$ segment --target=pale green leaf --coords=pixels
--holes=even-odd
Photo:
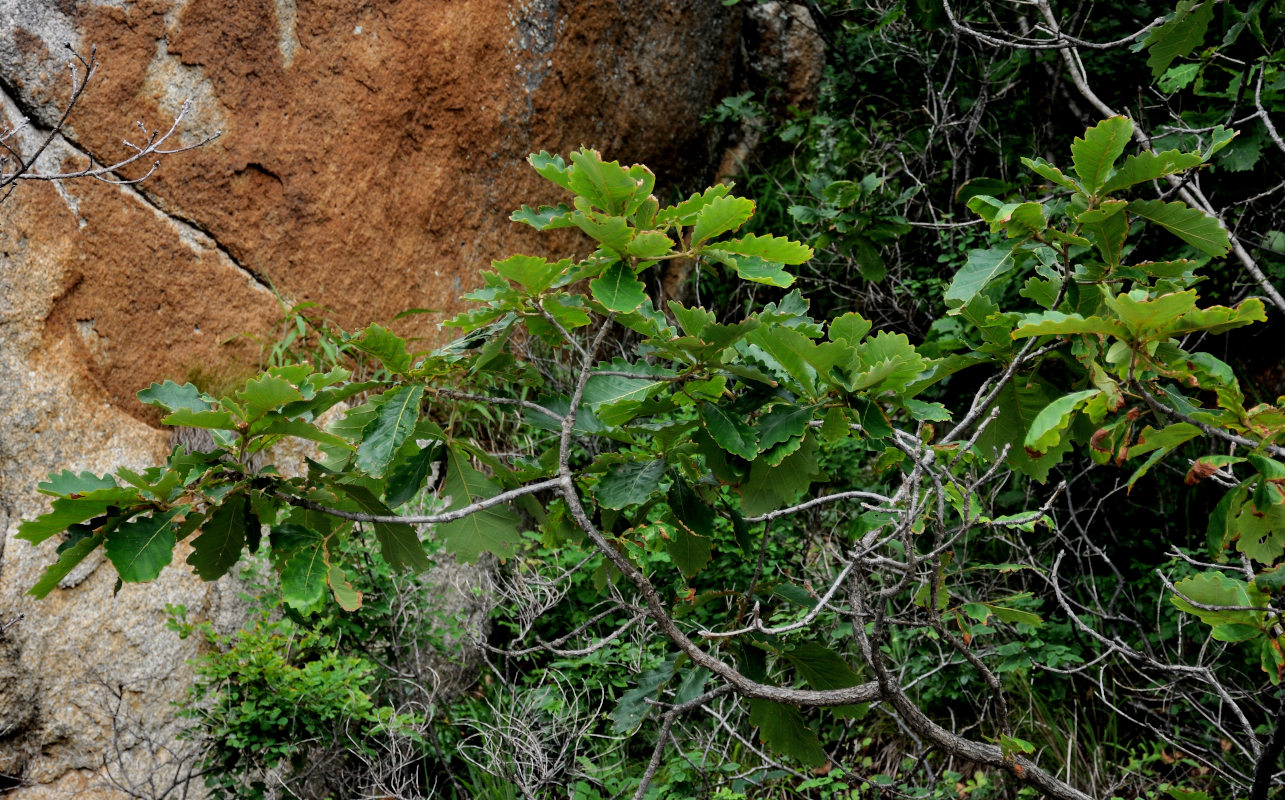
[[[969,251],[965,266],[957,272],[944,297],[946,304],[951,307],[963,306],[988,286],[1017,266],[1018,249],[1015,245],[1005,248],[977,249]]]
[[[515,255],[501,261],[493,261],[492,266],[501,276],[523,287],[531,294],[540,294],[550,287],[557,277],[570,268],[572,262],[568,258],[554,263],[540,257],[525,255]]]
[[[339,565],[332,565],[327,572],[327,581],[337,602],[345,611],[352,612],[359,610],[362,604],[363,593],[355,589],[348,581],[344,570]]]
[[[1103,120],[1094,127],[1087,130],[1083,138],[1075,138],[1071,147],[1074,169],[1088,195],[1095,196],[1100,192],[1112,173],[1113,166],[1130,140],[1133,132],[1133,123],[1125,117],[1117,116]]]
[[[702,210],[716,199],[728,196],[731,188],[728,184],[718,183],[701,193],[696,193],[676,205],[661,209],[656,216],[656,224],[661,225],[674,223],[685,226],[689,226],[695,223],[697,216]]]
[[[1058,398],[1043,408],[1033,420],[1025,438],[1024,446],[1028,449],[1042,454],[1060,443],[1062,434],[1070,424],[1074,412],[1088,399],[1100,393],[1100,389],[1089,389],[1072,393]]]
[[[657,259],[670,253],[674,245],[673,240],[660,231],[639,231],[628,245],[627,251],[628,255],[645,260]]]
[[[328,568],[325,562],[323,548],[319,540],[314,546],[301,549],[287,559],[281,573],[281,583],[282,597],[288,605],[298,610],[304,610],[317,603],[324,595],[326,589]]]
[[[198,411],[209,409],[211,405],[208,398],[190,383],[179,385],[167,379],[162,383],[154,383],[147,389],[138,392],[137,396],[140,401],[147,404],[158,406],[170,411],[175,411],[179,409],[187,409]]]
[[[1128,210],[1164,228],[1199,250],[1211,256],[1218,257],[1223,255],[1231,248],[1227,232],[1216,219],[1179,201],[1167,202],[1155,200],[1129,202]]]
[[[1122,165],[1103,187],[1103,193],[1113,192],[1199,166],[1203,161],[1200,153],[1185,153],[1174,149],[1157,153],[1148,151],[1127,157]]]
[[[726,252],[742,255],[759,257],[765,261],[793,265],[803,264],[813,256],[812,248],[787,238],[770,235],[747,234],[738,239],[720,242],[718,248]]]
[[[594,298],[610,311],[621,313],[628,313],[639,307],[647,298],[644,285],[637,279],[632,270],[622,262],[616,262],[611,265],[600,277],[590,282],[590,290]]]
[[[696,246],[708,240],[727,232],[736,230],[752,216],[755,210],[754,200],[730,196],[724,196],[712,200],[701,208],[697,215],[691,238],[691,246]]]

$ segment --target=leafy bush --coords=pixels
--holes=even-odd
[[[1263,301],[1199,307],[1195,253],[1218,258],[1231,246],[1225,229],[1183,202],[1132,197],[1142,187],[1207,163],[1234,135],[1216,127],[1203,150],[1125,153],[1134,126],[1114,116],[1075,139],[1067,172],[1041,158],[1023,162],[1050,190],[1045,199],[1015,202],[977,193],[968,203],[996,235],[992,246],[971,250],[943,295],[957,338],[936,342],[931,355],[852,311],[819,321],[796,290],[726,323],[704,308],[650,297],[646,272],[669,260],[690,259],[744,281],[787,290],[812,248],[771,234],[740,233],[757,206],[720,185],[662,209],[649,170],[606,162],[593,150],[530,157],[538,173],[573,196],[571,204],[520,208],[513,218],[542,230],[579,228],[598,248],[583,260],[517,255],[494,263],[470,298],[478,307],[452,320],[462,338],[424,353],[380,325],[341,340],[381,363],[385,377],[356,381],[339,365],[320,373],[307,363],[272,366],[224,398],[166,381],[139,394],[167,412],[166,422],[209,429],[218,447],[207,454],[176,449],[164,466],[107,476],[59,472],[40,488],[55,498],[52,512],[24,524],[20,536],[36,544],[68,530],[59,558],[32,590],[41,595],[99,545],[126,582],[151,581],[171,560],[177,542],[194,534],[188,563],[207,581],[223,576],[249,551],[268,550],[288,606],[362,608],[356,542],[369,530],[383,560],[395,570],[429,566],[416,525],[428,526],[436,545],[470,562],[486,551],[522,566],[539,554],[520,533],[534,525],[547,551],[585,556],[558,575],[582,592],[591,587],[607,608],[554,640],[545,639],[536,621],[567,598],[568,587],[528,569],[515,639],[573,660],[604,651],[633,630],[649,667],[618,698],[610,733],[622,737],[659,718],[651,757],[622,775],[642,798],[663,766],[668,784],[726,782],[717,762],[685,770],[665,753],[680,719],[704,710],[738,743],[718,760],[748,767],[733,792],[856,754],[865,746],[846,720],[862,719],[874,702],[921,742],[1055,798],[1086,797],[1062,752],[1043,746],[1045,721],[1013,708],[1039,668],[1042,681],[1083,662],[1120,661],[1160,686],[1176,672],[1204,687],[1180,699],[1197,714],[1239,716],[1240,726],[1212,728],[1243,743],[1222,774],[1235,782],[1263,751],[1256,728],[1273,718],[1239,687],[1277,685],[1284,665],[1277,611],[1269,603],[1282,575],[1281,409],[1247,403],[1230,366],[1190,343],[1265,319]],[[1188,474],[1188,484],[1214,478],[1227,487],[1209,523],[1210,557],[1242,559],[1244,569],[1207,565],[1176,581],[1160,575],[1177,608],[1208,624],[1213,639],[1234,645],[1216,663],[1192,665],[1146,641],[1126,643],[1094,586],[1072,585],[1037,550],[1072,540],[1052,508],[1067,482],[1049,485],[1074,449],[1101,464],[1135,464],[1129,487],[1183,448],[1229,445],[1246,455],[1204,454]],[[317,695],[308,725],[341,708],[372,724],[378,718],[353,696],[328,692],[335,674],[364,686],[360,665],[330,659],[320,674],[290,675]],[[859,791],[878,795],[921,769],[920,786],[944,780],[946,764],[901,756],[872,763]],[[249,463],[286,435],[316,441],[325,455],[297,479]],[[521,419],[531,449],[497,457],[469,437],[499,407]],[[533,792],[572,770],[542,745],[512,782]],[[1136,260],[1135,236],[1158,231],[1175,238],[1176,257]],[[437,471],[434,511],[399,515]],[[959,374],[984,373],[974,392],[926,394]],[[324,430],[316,418],[346,399],[359,403]],[[523,719],[552,719],[537,695],[527,695]],[[1181,729],[1198,746],[1211,727]],[[1258,676],[1242,669],[1244,654],[1257,656]],[[1067,619],[1045,630],[1047,608]],[[752,727],[764,749],[736,731]]]

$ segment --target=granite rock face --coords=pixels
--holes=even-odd
[[[203,584],[176,565],[151,584],[113,591],[114,571],[86,563],[44,602],[23,595],[53,556],[54,540],[36,548],[13,538],[19,523],[48,507],[35,485],[54,469],[105,471],[150,465],[167,450],[167,435],[133,395],[154,380],[243,375],[261,354],[249,335],[270,334],[285,299],[325,304],[340,323],[354,328],[414,306],[452,311],[487,261],[518,249],[541,253],[549,244],[506,220],[517,204],[554,199],[522,161],[528,152],[594,145],[610,158],[649,163],[664,185],[692,189],[711,175],[711,143],[698,118],[730,90],[740,18],[708,0],[443,0],[439,2],[320,0],[6,0],[0,28],[0,131],[29,116],[31,123],[10,141],[28,156],[65,106],[71,90],[66,44],[85,54],[95,45],[101,65],[64,129],[36,165],[48,173],[118,160],[141,135],[135,121],[163,130],[191,102],[174,140],[187,144],[221,131],[211,145],[166,159],[159,171],[138,185],[24,183],[0,205],[0,544],[0,791],[16,798],[117,797],[104,758],[131,776],[149,768],[146,738],[113,730],[103,709],[116,702],[162,737],[191,676],[185,662],[196,650],[163,627],[167,603],[234,628],[242,615],[232,583]],[[404,334],[436,336],[434,318],[420,316]]]

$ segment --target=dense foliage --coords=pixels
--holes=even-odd
[[[66,532],[57,560],[32,590],[41,596],[99,546],[126,582],[152,581],[183,546],[194,572],[211,581],[260,555],[286,618],[226,639],[200,628],[219,652],[205,661],[192,716],[213,741],[210,785],[233,796],[274,791],[304,796],[353,786],[352,769],[403,754],[369,791],[398,796],[753,797],[1267,797],[1282,784],[1285,652],[1278,600],[1285,580],[1285,407],[1278,395],[1280,349],[1248,332],[1281,324],[1279,201],[1285,150],[1270,119],[1285,103],[1277,6],[1184,1],[1161,21],[1134,6],[1059,14],[1041,0],[1025,5],[814,4],[832,58],[818,108],[772,119],[770,86],[761,106],[737,97],[717,116],[760,127],[767,145],[745,174],[762,205],[720,184],[668,205],[645,166],[624,167],[589,149],[529,158],[563,202],[522,207],[512,218],[541,230],[579,230],[595,249],[586,257],[513,256],[492,263],[449,345],[422,352],[381,324],[352,335],[322,327],[312,354],[286,356],[226,393],[165,381],[139,393],[173,424],[209,430],[215,444],[140,473],[50,475],[51,512],[22,526],[21,537],[37,544]],[[409,662],[393,652],[429,628],[407,609],[428,604],[413,578],[441,551],[468,562],[497,556],[485,682],[449,707],[404,689]],[[285,437],[315,441],[321,454],[296,478],[263,463]],[[673,292],[658,273],[670,262],[695,265],[698,300]],[[1135,107],[1137,84],[1100,78],[1139,73],[1154,101]],[[329,784],[316,765],[323,750],[347,783]]]

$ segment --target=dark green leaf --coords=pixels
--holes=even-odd
[[[501,506],[495,506],[474,513],[455,521],[437,525],[435,535],[441,539],[446,550],[452,552],[458,560],[474,564],[483,551],[491,553],[501,560],[505,560],[513,555],[521,541],[518,529],[518,517],[513,511]]]
[[[847,688],[861,684],[861,679],[839,654],[828,648],[812,642],[805,642],[783,651],[781,655],[794,666],[798,675],[812,688],[818,690],[826,690]]]
[[[1151,68],[1153,80],[1159,78],[1168,68],[1174,59],[1188,54],[1202,43],[1214,12],[1214,3],[1209,0],[1180,0],[1171,18],[1162,25],[1151,30],[1143,43],[1150,53],[1146,64]]]
[[[103,534],[97,533],[82,538],[70,547],[60,550],[58,561],[46,568],[40,579],[27,593],[38,598],[44,598],[80,563],[104,541]]]
[[[431,565],[415,530],[410,524],[380,522],[373,525],[381,550],[381,554],[393,569],[398,570],[409,568],[419,572],[427,570]],[[334,487],[340,490],[364,512],[373,515],[390,516],[395,514],[365,487],[341,484]]]
[[[757,438],[754,431],[739,413],[712,403],[704,403],[701,410],[701,415],[705,428],[716,443],[726,451],[747,460],[753,460],[758,454]]]
[[[202,579],[208,581],[214,580],[226,574],[240,558],[245,541],[248,502],[244,495],[234,495],[229,497],[211,514],[202,527],[202,533],[193,540],[193,551],[186,561]]]
[[[356,455],[356,466],[373,477],[382,477],[394,455],[410,435],[419,419],[420,403],[425,389],[421,384],[402,386],[384,394],[378,414],[365,430]]]
[[[716,515],[714,509],[705,503],[681,476],[675,476],[667,495],[667,501],[678,525],[703,537],[711,537],[714,533]]]
[[[793,706],[760,699],[750,699],[750,723],[758,727],[761,741],[773,751],[809,766],[818,767],[826,763],[826,756],[816,735],[808,726],[799,711]]]
[[[666,465],[665,459],[655,459],[641,462],[633,461],[614,466],[599,482],[595,491],[597,502],[603,507],[617,510],[644,502],[652,494],[657,491],[660,480],[665,475]]]
[[[709,538],[695,534],[685,527],[677,526],[669,531],[669,539],[666,543],[666,552],[685,577],[690,578],[698,573],[709,562],[712,552],[711,542]]]
[[[650,698],[654,699],[659,687],[668,681],[673,675],[673,660],[664,662],[656,668],[640,674],[634,687],[621,695],[620,702],[611,714],[613,733],[622,734],[632,731],[643,721],[651,707],[646,701]]]

